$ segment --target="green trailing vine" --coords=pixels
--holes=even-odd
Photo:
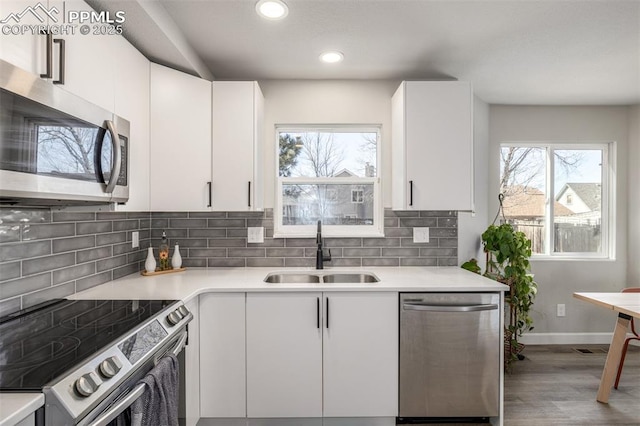
[[[515,231],[511,225],[506,223],[501,225],[490,225],[482,235],[482,240],[487,262],[486,270],[483,275],[508,285],[510,290],[505,300],[509,308],[509,320],[505,327],[505,342],[508,350],[505,357],[507,368],[511,362],[517,359],[523,347],[518,341],[525,331],[533,330],[533,322],[530,313],[537,291],[537,286],[530,272],[531,242],[523,232]],[[481,269],[474,258],[463,264],[462,268],[481,274]]]

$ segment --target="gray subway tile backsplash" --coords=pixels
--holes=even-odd
[[[4,243],[20,241],[20,225],[2,225],[0,228],[0,243]]]
[[[78,235],[103,233],[112,232],[112,222],[106,221],[102,221],[100,222],[80,222],[76,224],[76,232]]]
[[[262,212],[86,212],[2,208],[0,214],[0,315],[55,297],[63,297],[142,270],[149,244],[154,247],[156,255],[162,232],[166,231],[172,251],[174,244],[179,244],[184,267],[314,267],[316,247],[315,236],[307,238],[273,238],[273,209]],[[324,245],[331,250],[333,260],[326,266],[360,267],[375,266],[457,266],[457,211],[394,211],[385,209],[385,237],[369,238],[324,238]],[[264,226],[264,243],[247,243],[248,226]],[[413,243],[413,227],[430,227],[430,243]],[[138,248],[131,248],[132,231],[139,231],[140,244]]]
[[[32,275],[38,273],[71,266],[75,264],[75,253],[71,252],[69,253],[60,254],[25,260],[22,263],[22,275]]]
[[[86,263],[54,271],[53,274],[53,285],[56,285],[82,278],[95,274],[96,270],[95,263]]]
[[[96,243],[96,238],[93,234],[88,236],[76,237],[63,238],[57,239],[52,240],[52,249],[53,253],[59,253],[68,251],[72,251],[89,248],[91,247],[95,247]]]
[[[11,260],[24,259],[32,257],[47,255],[51,253],[51,241],[47,240],[45,241],[41,241],[21,243],[13,243],[0,245],[0,262],[3,262]]]
[[[34,275],[13,280],[2,282],[1,287],[2,291],[0,293],[2,295],[2,299],[7,299],[50,287],[52,283],[51,272],[38,275]]]

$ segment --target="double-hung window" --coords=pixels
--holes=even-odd
[[[380,127],[347,125],[333,126],[298,126],[276,126],[276,133],[278,140],[278,172],[274,218],[274,236],[279,237],[309,237],[315,234],[318,220],[322,222],[323,236],[383,236],[383,220],[379,173]]]
[[[613,216],[614,197],[612,181],[615,166],[611,160],[614,143],[594,144],[540,144],[502,143],[500,151],[500,193],[504,195],[502,220],[512,224],[516,230],[524,232],[532,242],[532,250],[535,255],[565,258],[613,258]]]

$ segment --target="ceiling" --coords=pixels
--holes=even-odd
[[[124,35],[151,60],[207,78],[220,80],[315,79],[455,79],[471,81],[477,96],[490,104],[558,105],[627,105],[640,103],[640,0],[471,0],[285,0],[290,10],[284,20],[270,21],[260,18],[255,11],[255,0],[87,0],[98,10],[125,11]],[[321,64],[318,59],[321,52],[328,49],[343,51],[345,58],[341,64]]]

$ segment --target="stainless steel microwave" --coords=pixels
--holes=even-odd
[[[5,61],[0,60],[0,204],[46,205],[63,205],[126,202],[129,197],[129,135],[130,125],[128,121]]]

